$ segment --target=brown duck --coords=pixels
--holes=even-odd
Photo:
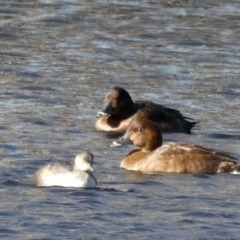
[[[140,171],[146,173],[154,173],[158,172],[171,173],[181,173],[202,174],[221,173],[228,172],[239,173],[240,169],[239,163],[237,159],[231,156],[208,149],[200,146],[179,142],[173,142],[162,145],[162,138],[161,131],[158,125],[150,120],[143,119],[132,123],[128,130],[120,140],[118,143],[114,142],[114,145],[123,144],[130,139],[134,145],[140,148],[132,151],[121,161],[121,168],[134,171]]]
[[[120,87],[114,87],[109,91],[105,97],[104,101],[104,105],[102,111],[98,112],[97,116],[100,117],[95,124],[95,128],[99,131],[121,132],[125,132],[128,128],[132,121],[138,121],[142,119],[149,119],[157,123],[162,132],[179,132],[189,134],[191,133],[191,129],[198,123],[182,115],[180,111],[170,108],[168,108],[150,101],[138,101],[134,102],[128,92],[124,89]]]

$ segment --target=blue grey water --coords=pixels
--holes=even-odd
[[[164,134],[164,141],[185,141],[225,152],[240,159],[240,79],[240,0],[196,1],[164,0],[160,1],[92,0],[88,1],[68,0],[0,0],[0,167],[0,238],[5,239],[186,239],[240,239],[240,175],[223,174],[209,175],[144,174],[125,171],[119,168],[121,160],[133,147],[119,148],[108,147],[114,136],[94,131],[95,115],[101,109],[104,96],[113,86],[119,85],[127,89],[134,99],[145,99],[178,109],[185,115],[193,118],[200,122],[200,126],[192,135],[176,134]],[[73,159],[75,154],[85,149],[91,150],[95,156],[93,169],[99,183],[98,189],[84,190],[68,188],[37,188],[32,186],[31,177],[38,168],[56,159]]]

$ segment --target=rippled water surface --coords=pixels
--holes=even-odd
[[[191,136],[180,134],[164,134],[165,141],[183,141],[198,144],[225,152],[240,159],[240,124],[239,120],[240,106],[240,21],[240,1],[234,0],[204,1],[133,1],[21,0],[1,0],[0,5],[0,129],[1,133],[0,154],[0,189],[1,193],[0,228],[0,237],[6,239],[239,239],[240,205],[240,175],[223,174],[213,175],[182,175],[166,174],[146,175],[121,170],[119,166],[122,158],[134,147],[112,149],[108,147],[114,136],[94,131],[95,115],[101,108],[104,95],[115,85],[119,85],[127,89],[134,99],[148,99],[178,109],[187,116],[192,117],[201,123]],[[95,154],[94,171],[99,183],[98,189],[87,190],[56,188],[34,188],[31,183],[32,174],[40,167],[54,159],[70,159],[84,149],[89,149]]]

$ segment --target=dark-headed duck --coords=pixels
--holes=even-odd
[[[96,122],[95,127],[98,131],[103,131],[126,132],[131,122],[142,119],[149,119],[157,123],[161,131],[168,132],[179,132],[189,134],[191,133],[191,129],[198,123],[182,115],[180,111],[173,109],[164,107],[164,106],[148,101],[138,101],[134,102],[128,92],[124,89],[120,87],[114,87],[109,91],[105,97],[103,109],[96,115],[101,118]]]
[[[86,151],[76,156],[74,161],[54,161],[46,166],[42,167],[35,173],[33,181],[34,185],[39,186],[47,187],[54,186],[71,187],[84,188],[93,188],[97,186],[97,181],[92,173],[93,153]]]
[[[162,145],[162,138],[161,131],[157,124],[149,120],[144,119],[133,123],[132,123],[125,135],[120,139],[120,143],[124,143],[128,140],[132,141],[134,145],[140,148],[132,151],[121,161],[121,168],[134,171],[140,171],[144,173],[164,172],[165,173],[180,173],[203,174],[230,172],[237,173],[240,171],[240,167],[236,158],[222,153],[215,152],[206,148],[186,143],[174,142]]]

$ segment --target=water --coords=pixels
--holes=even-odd
[[[113,86],[119,85],[127,89],[134,99],[148,99],[180,110],[185,115],[200,121],[200,127],[190,136],[182,134],[164,134],[165,141],[184,141],[223,151],[240,159],[240,125],[239,121],[240,99],[239,65],[240,61],[239,1],[177,1],[96,1],[58,0],[12,1],[0,1],[0,130],[1,134],[0,151],[0,177],[1,205],[0,236],[4,239],[180,239],[239,239],[240,176],[228,174],[209,175],[184,175],[166,174],[146,175],[121,170],[119,166],[122,158],[134,147],[118,148],[109,148],[113,135],[96,132],[93,126],[96,120],[96,114],[101,107],[104,96]],[[95,155],[94,170],[99,183],[98,189],[90,190],[55,188],[34,188],[31,183],[31,176],[40,167],[55,159],[71,159],[83,149],[90,149]]]

